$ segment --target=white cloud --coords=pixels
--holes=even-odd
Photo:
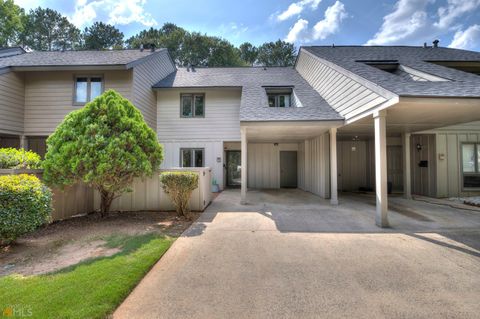
[[[456,19],[460,17],[466,13],[471,12],[480,6],[480,0],[447,0],[447,6],[439,7],[438,12],[438,17],[439,17],[438,21],[434,23],[434,27],[435,26],[442,29],[451,27],[450,26],[454,23]]]
[[[337,0],[333,5],[327,8],[324,13],[324,18],[316,23],[311,29],[308,29],[309,21],[301,18],[297,20],[295,24],[290,29],[285,39],[285,41],[293,43],[300,42],[308,43],[314,40],[323,40],[335,33],[340,29],[341,22],[348,17],[344,4]]]
[[[369,45],[379,45],[395,43],[401,41],[415,33],[418,30],[426,25],[427,19],[426,7],[430,0],[400,0],[396,3],[394,11],[383,18],[383,23],[379,31],[374,35],[373,39],[368,40],[366,44]]]
[[[468,49],[472,49],[480,45],[480,25],[475,24],[469,27],[464,31],[460,30],[456,32],[454,36],[452,41],[449,46],[451,48]]]
[[[308,28],[308,21],[304,19],[299,19],[290,30],[286,38],[285,37],[285,41],[292,43],[294,43],[301,38],[301,34]]]
[[[146,26],[152,26],[158,24],[149,12],[145,12],[144,6],[147,0],[96,0],[92,1],[84,0],[77,0],[75,6],[75,11],[71,17],[71,22],[80,27],[82,27],[93,23],[95,19],[101,19],[112,25],[125,25],[136,22]]]
[[[45,5],[44,1],[38,0],[14,0],[15,4],[23,8],[28,12],[31,8],[32,9],[39,7],[39,6],[44,7]]]
[[[313,39],[318,41],[318,39],[322,40],[333,34],[337,32],[343,19],[344,19],[348,16],[346,12],[344,4],[340,1],[336,1],[333,5],[327,8],[325,12],[324,19],[316,23],[313,29]]]
[[[296,2],[295,2],[289,5],[289,7],[284,11],[277,15],[277,19],[278,21],[282,21],[286,20],[291,17],[299,14],[309,5],[312,10],[316,10],[321,0],[304,0]]]

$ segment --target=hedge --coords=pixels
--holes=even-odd
[[[19,175],[8,175],[0,176],[0,245],[8,244],[19,237],[32,231],[49,221],[52,210],[52,191],[46,186],[36,177],[32,175],[21,174]]]
[[[27,151],[23,149],[7,148],[0,148],[0,169],[36,169],[41,168],[41,160],[40,156],[36,153],[31,151]]]
[[[162,185],[163,190],[168,194],[172,201],[175,207],[178,214],[190,219],[189,201],[192,193],[198,186],[198,182],[199,178],[197,173],[193,172],[177,171],[168,171],[160,174],[160,178]]]

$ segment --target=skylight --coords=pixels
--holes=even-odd
[[[477,75],[480,75],[480,62],[474,61],[427,61],[427,62],[454,69],[465,72],[470,73]]]
[[[426,73],[406,66],[402,65],[395,60],[385,60],[381,61],[356,61],[358,62],[362,62],[368,65],[389,73],[394,74],[405,80],[411,81],[424,82],[431,82],[450,81],[447,79],[443,78]]]

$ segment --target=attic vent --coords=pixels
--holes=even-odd
[[[398,61],[392,60],[385,60],[383,61],[356,61],[358,62],[362,62],[368,65],[389,73],[394,74],[405,80],[411,81],[426,82],[431,82],[450,81],[447,79],[443,78],[426,73],[400,64],[399,65]]]

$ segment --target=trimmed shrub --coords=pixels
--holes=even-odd
[[[46,186],[36,177],[32,175],[21,174],[19,175],[8,175],[0,176],[0,244],[7,244],[13,241],[20,236],[28,233],[34,230],[48,221],[52,210],[52,191]]]
[[[147,125],[140,111],[129,101],[113,90],[108,90],[80,109],[69,113],[51,136],[47,140],[47,152],[43,164],[44,172],[43,179],[48,185],[62,187],[74,184],[80,180],[100,193],[101,201],[100,209],[103,216],[107,214],[114,199],[123,193],[129,191],[134,178],[150,176],[158,169],[163,159],[163,149],[157,138],[156,132]]]
[[[0,148],[0,169],[37,169],[41,168],[41,159],[39,155],[31,151],[27,151],[23,149],[7,148]]]
[[[192,193],[198,186],[198,174],[194,172],[171,171],[167,172],[160,173],[160,178],[162,185],[162,187],[166,194],[168,194],[172,201],[175,207],[177,213],[181,216],[185,216],[186,218],[190,218],[189,201]]]

